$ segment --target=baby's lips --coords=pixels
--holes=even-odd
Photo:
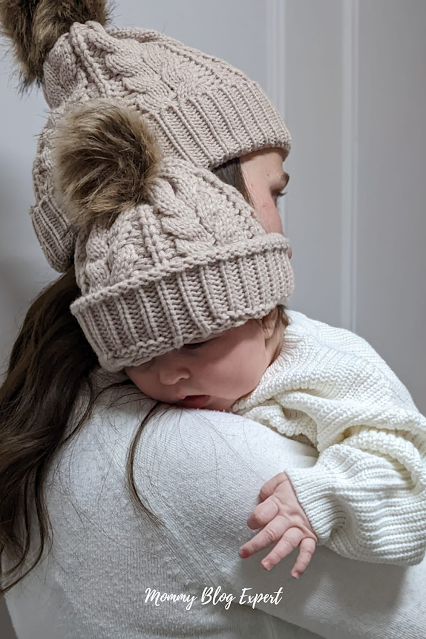
[[[207,395],[189,395],[183,399],[178,402],[178,406],[189,408],[205,408],[208,403],[211,397]]]

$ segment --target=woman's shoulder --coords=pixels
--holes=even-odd
[[[255,621],[252,609],[238,606],[224,616],[212,614],[219,608],[199,605],[203,587],[239,588],[239,566],[238,547],[249,536],[246,520],[257,499],[261,484],[289,464],[312,466],[317,458],[309,447],[286,439],[266,427],[232,414],[209,411],[168,408],[151,417],[141,431],[134,450],[134,485],[144,508],[136,508],[129,491],[128,472],[129,453],[142,422],[152,406],[139,391],[129,390],[127,398],[121,387],[120,392],[97,405],[88,420],[58,455],[56,468],[49,480],[47,504],[54,532],[54,558],[59,568],[51,576],[57,575],[62,606],[74,611],[72,620],[85,636],[78,623],[83,619],[94,629],[105,623],[113,634],[130,622],[136,632],[128,637],[139,636],[135,629],[144,626],[144,636],[175,636],[171,631],[180,623],[179,634],[191,629],[196,636],[198,624],[206,624],[205,636],[249,636],[250,625],[256,622],[258,634],[263,636],[269,623],[263,617]],[[147,598],[147,589],[163,593],[189,593],[199,597],[191,614],[181,605],[157,605]],[[242,624],[241,635],[237,630],[238,623]],[[130,608],[133,612],[132,620],[128,618]]]
[[[62,452],[60,462],[49,482],[47,505],[53,532],[53,552],[46,569],[40,565],[22,585],[26,596],[20,596],[21,588],[11,592],[8,601],[12,614],[27,634],[48,637],[67,636],[71,627],[75,637],[98,636],[138,638],[187,636],[222,637],[237,639],[250,636],[317,637],[284,621],[293,615],[294,601],[278,610],[268,604],[263,611],[235,603],[245,587],[248,593],[278,591],[280,586],[267,583],[267,574],[256,561],[256,570],[242,571],[237,549],[250,535],[246,520],[255,503],[262,483],[284,466],[271,446],[262,468],[255,459],[262,451],[254,446],[253,431],[243,451],[248,430],[237,430],[247,420],[230,414],[171,409],[150,420],[142,431],[134,456],[135,487],[144,507],[136,509],[129,495],[126,469],[130,447],[149,406],[121,400],[113,405],[96,408],[91,418]],[[218,590],[234,598],[234,604],[228,611],[223,600],[216,606],[208,596]],[[257,433],[284,443],[283,437],[258,424],[252,424]],[[288,451],[308,449],[290,440]],[[235,438],[226,445],[230,430],[227,424],[235,430]],[[290,568],[288,560],[284,572],[289,575]],[[40,608],[44,614],[33,615]]]
[[[159,404],[141,429],[145,419],[155,405],[155,401],[147,397],[133,385],[123,385],[107,391],[96,404],[88,419],[57,455],[55,467],[65,477],[57,484],[63,487],[65,483],[75,498],[87,502],[95,484],[101,485],[106,472],[116,483],[114,490],[104,493],[104,500],[117,499],[117,486],[121,487],[126,478],[129,450],[140,429],[140,436],[134,451],[134,470],[135,484],[142,497],[164,500],[156,505],[160,511],[167,502],[175,504],[184,499],[190,484],[194,499],[201,498],[204,491],[214,495],[209,484],[195,478],[209,474],[221,478],[222,489],[228,486],[227,493],[230,500],[234,495],[235,479],[248,469],[258,487],[276,472],[280,472],[286,462],[312,466],[316,458],[310,447],[284,438],[274,431],[258,423],[231,413],[192,409],[183,409]],[[84,393],[79,400],[79,407],[70,426],[71,432],[86,407]],[[105,383],[111,381],[111,376],[99,375]],[[183,489],[179,493],[178,476]]]

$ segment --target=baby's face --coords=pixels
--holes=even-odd
[[[205,340],[190,343],[153,359],[139,366],[125,369],[129,377],[142,392],[158,401],[191,408],[205,408],[216,410],[227,411],[238,399],[254,390],[272,359],[272,349],[277,350],[273,343],[273,330],[261,326],[253,319],[243,325],[209,337]]]

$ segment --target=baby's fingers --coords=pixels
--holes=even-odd
[[[279,563],[284,558],[292,552],[301,542],[305,533],[299,528],[294,527],[287,530],[284,536],[278,542],[273,549],[261,562],[262,566],[266,569],[269,570]]]
[[[278,515],[279,511],[279,505],[273,497],[261,503],[256,506],[250,515],[247,521],[247,524],[250,529],[255,530],[264,527]],[[284,532],[286,528],[283,528],[282,532]]]
[[[240,557],[245,558],[249,557],[266,548],[272,543],[280,539],[288,527],[288,521],[285,517],[278,515],[271,522],[249,541],[239,549],[239,553]]]
[[[304,572],[309,564],[316,548],[316,542],[314,539],[305,537],[301,542],[299,548],[299,553],[295,564],[291,572],[291,575],[296,578],[300,577]]]
[[[285,472],[281,472],[276,475],[266,482],[261,488],[259,493],[262,500],[265,500],[274,493],[278,485],[286,481],[289,481],[288,477]]]

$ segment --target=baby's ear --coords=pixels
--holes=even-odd
[[[274,333],[278,317],[278,309],[276,306],[270,313],[261,319],[263,329],[265,334],[265,338],[268,339],[272,337]]]

